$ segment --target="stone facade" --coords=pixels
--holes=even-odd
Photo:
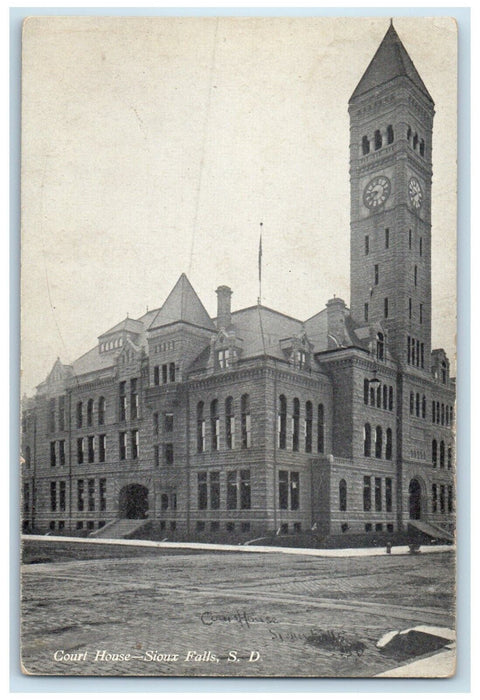
[[[235,532],[247,539],[261,534],[315,531],[326,534],[402,531],[413,519],[454,530],[454,423],[455,385],[444,350],[431,350],[431,199],[433,102],[392,26],[351,98],[351,306],[334,297],[321,312],[302,322],[260,305],[232,312],[230,287],[218,287],[218,319],[211,319],[184,274],[162,306],[136,320],[128,318],[99,337],[97,346],[69,366],[58,360],[34,397],[24,401],[22,421],[23,520],[25,529],[83,532],[95,530],[118,518],[148,519],[169,536]]]

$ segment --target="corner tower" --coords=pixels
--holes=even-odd
[[[392,24],[385,36],[349,101],[350,131],[351,231],[351,314],[356,322],[370,324],[380,323],[387,335],[389,351],[402,367],[411,366],[429,371],[431,346],[431,204],[433,101]]]

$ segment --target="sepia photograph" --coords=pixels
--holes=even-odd
[[[25,18],[22,36],[21,179],[21,426],[19,530],[21,534],[21,670],[35,676],[330,678],[452,678],[456,669],[456,525],[457,25],[453,17],[281,17],[51,16]]]

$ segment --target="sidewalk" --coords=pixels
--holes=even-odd
[[[126,540],[95,538],[86,538],[33,535],[21,535],[22,540],[28,541],[59,542],[63,543],[67,542],[96,545],[104,544],[109,545],[142,547],[164,549],[175,549],[253,553],[280,553],[284,554],[331,558],[409,555],[409,549],[408,545],[392,547],[391,554],[387,554],[385,547],[358,548],[346,549],[318,549],[304,548],[260,546],[256,545],[236,545],[189,542],[157,542],[146,540]],[[455,551],[455,545],[426,545],[421,547],[419,555],[451,551]]]

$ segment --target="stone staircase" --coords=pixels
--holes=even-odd
[[[134,533],[145,525],[145,519],[140,519],[136,520],[132,519],[118,519],[108,523],[103,527],[90,534],[89,537],[94,538],[117,539],[125,539]]]
[[[446,530],[430,523],[424,521],[418,520],[409,520],[408,523],[409,528],[412,528],[432,538],[439,540],[446,541],[450,543],[454,543],[454,538],[452,534]]]

